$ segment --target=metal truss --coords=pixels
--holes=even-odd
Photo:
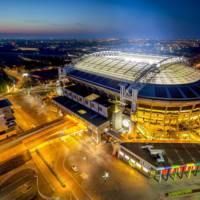
[[[125,105],[127,101],[131,103],[131,113],[134,114],[136,113],[137,105],[137,100],[139,91],[148,83],[158,74],[163,70],[166,69],[172,65],[169,64],[173,63],[182,62],[186,62],[185,58],[179,57],[168,57],[166,58],[161,60],[161,61],[154,64],[148,64],[143,68],[137,72],[138,73],[134,75],[136,76],[131,84],[127,84],[125,83],[120,85],[120,102],[122,106],[126,106]],[[65,80],[67,76],[68,73],[74,70],[76,63],[81,61],[86,58],[90,56],[102,57],[105,56],[116,56],[120,55],[120,51],[103,51],[99,52],[96,52],[91,54],[87,54],[81,57],[82,58],[74,59],[71,64],[72,65],[62,68],[59,69],[59,80]],[[118,59],[120,60],[120,56]]]
[[[185,61],[181,58],[168,58],[163,60],[158,63],[150,65],[147,68],[140,70],[137,76],[132,84],[130,84],[127,88],[127,84],[121,84],[120,87],[120,98],[121,106],[124,107],[127,101],[131,103],[131,114],[135,114],[136,113],[137,105],[137,100],[139,91],[150,81],[158,74],[163,70],[164,70],[171,66],[170,64],[173,63],[177,62],[181,62]],[[162,65],[162,66],[159,65],[163,64]]]

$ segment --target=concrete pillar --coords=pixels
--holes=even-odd
[[[192,170],[191,167],[188,173],[188,178],[190,178]]]
[[[160,184],[162,179],[162,174],[160,170],[159,181]]]
[[[61,83],[57,85],[56,88],[57,95],[62,96],[64,96],[64,93],[63,88],[61,84]]]
[[[112,126],[114,130],[120,130],[122,127],[122,112],[120,111],[114,111],[112,115]]]

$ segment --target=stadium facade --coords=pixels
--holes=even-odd
[[[180,57],[175,57],[148,55],[128,53],[117,51],[104,51],[87,55],[77,60],[72,65],[59,69],[59,76],[61,81],[68,81],[64,83],[63,92],[65,99],[76,102],[91,111],[97,114],[100,118],[104,119],[102,123],[106,124],[105,128],[123,133],[127,132],[129,136],[143,137],[147,139],[165,139],[169,138],[178,139],[190,139],[192,133],[198,133],[200,122],[200,72],[187,65],[187,59]],[[131,94],[129,96],[125,95],[127,91]]]

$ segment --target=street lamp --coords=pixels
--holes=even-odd
[[[103,175],[102,174],[102,178],[106,181],[110,176],[109,172],[105,171]]]

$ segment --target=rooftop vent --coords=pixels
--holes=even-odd
[[[164,154],[164,150],[162,149],[152,149],[154,148],[153,145],[147,145],[140,147],[143,149],[147,149],[149,151],[150,155],[156,157],[156,161],[160,163],[166,162],[165,161],[165,160],[163,156]]]

